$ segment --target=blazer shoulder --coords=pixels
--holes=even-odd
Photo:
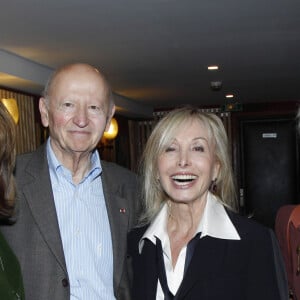
[[[45,144],[39,147],[34,151],[18,155],[16,160],[15,173],[16,178],[18,185],[22,182],[27,182],[31,181],[31,178],[41,177],[43,175],[49,173],[48,164]]]
[[[269,236],[270,238],[272,230],[252,219],[226,209],[227,212],[231,220],[238,232],[242,239],[247,237],[247,239],[253,239],[257,240],[260,239],[264,240],[265,239]]]
[[[113,178],[115,182],[116,181],[119,182],[124,182],[127,184],[131,182],[136,183],[138,179],[138,178],[137,174],[130,170],[126,168],[115,163],[109,162],[102,160],[101,159],[101,164],[103,171],[104,176],[109,178]]]
[[[17,167],[22,166],[26,166],[31,162],[35,162],[37,161],[38,163],[42,161],[40,160],[45,160],[47,156],[46,155],[46,145],[41,145],[34,151],[21,154],[17,155],[16,161],[16,165]]]

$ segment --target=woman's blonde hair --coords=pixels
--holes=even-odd
[[[0,167],[0,218],[7,218],[11,216],[14,208],[16,190],[15,187],[15,183],[13,173],[15,162],[16,151],[15,146],[16,138],[15,127],[15,123],[3,104],[0,101]]]
[[[235,188],[228,146],[228,139],[225,129],[221,120],[217,115],[210,113],[205,113],[194,107],[183,107],[171,111],[159,121],[153,130],[146,144],[141,160],[140,171],[142,179],[142,190],[144,209],[144,213],[141,219],[142,224],[150,222],[153,219],[167,199],[165,194],[158,179],[158,158],[171,143],[179,128],[185,123],[189,121],[198,120],[208,131],[210,140],[215,146],[215,153],[216,159],[220,166],[218,177],[216,181],[217,189],[212,191],[217,196],[218,200],[231,210],[237,210]]]

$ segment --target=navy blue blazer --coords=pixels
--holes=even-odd
[[[228,240],[213,238],[208,236],[199,239],[192,258],[178,291],[175,299],[196,300],[263,300],[288,300],[287,280],[281,254],[273,231],[249,219],[227,211],[242,240]],[[150,241],[145,241],[141,255],[138,250],[138,243],[147,227],[148,226],[133,229],[128,238],[128,257],[131,261],[133,270],[132,279],[132,300],[155,300],[158,280],[155,247]]]

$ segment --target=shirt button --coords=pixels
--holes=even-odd
[[[65,279],[62,279],[62,283],[63,287],[68,287],[69,283],[67,278],[63,278]]]

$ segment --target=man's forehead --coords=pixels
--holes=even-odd
[[[53,79],[50,88],[49,93],[55,93],[56,89],[73,88],[78,88],[78,89],[86,87],[90,87],[94,86],[100,92],[106,92],[108,88],[104,79],[100,74],[95,71],[89,72],[87,69],[87,72],[78,70],[76,71],[69,70],[65,70],[58,73]]]

